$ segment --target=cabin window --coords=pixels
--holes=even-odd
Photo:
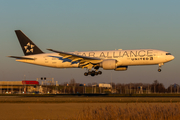
[[[153,57],[150,57],[150,60],[153,60]]]

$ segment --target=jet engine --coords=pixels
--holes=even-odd
[[[106,59],[108,60],[104,60],[101,64],[100,66],[105,70],[112,70],[119,71],[123,71],[127,70],[128,66],[122,66],[119,64],[123,64],[121,63],[123,62],[112,59]]]
[[[111,59],[107,59],[109,60],[104,60],[101,64],[101,65],[104,70],[113,70],[117,68],[117,64],[116,66],[117,60]]]

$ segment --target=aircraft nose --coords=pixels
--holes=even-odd
[[[172,60],[175,58],[172,54],[171,59]]]

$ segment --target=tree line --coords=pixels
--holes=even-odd
[[[108,83],[113,87],[111,88],[100,88],[97,83],[87,83],[89,84],[76,83],[75,79],[71,79],[69,82],[65,82],[61,84],[57,87],[56,88],[59,92],[60,93],[71,93],[69,94],[77,93],[108,93],[125,94],[142,94],[162,93],[179,93],[180,89],[179,85],[177,84],[173,84],[168,86],[168,88],[165,88],[163,84],[163,83],[158,82],[158,80],[154,80],[153,83],[149,84],[145,83],[130,83],[126,84],[118,83]]]

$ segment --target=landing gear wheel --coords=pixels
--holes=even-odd
[[[91,76],[95,76],[95,71],[92,71],[91,74]]]
[[[92,71],[91,74],[95,74],[95,71]]]
[[[88,73],[86,72],[85,71],[84,76],[88,76]]]
[[[98,71],[98,74],[101,75],[103,73],[100,71]]]
[[[92,77],[96,75],[95,74],[91,74]]]
[[[97,71],[92,70],[94,71],[89,71],[84,73],[84,76],[88,76],[89,75],[94,76],[97,75],[95,76],[100,75],[103,73],[101,71],[95,72]]]
[[[95,75],[98,75],[98,72],[95,72]]]
[[[158,69],[158,72],[161,72],[161,69]]]
[[[88,72],[88,75],[91,75],[91,72]]]

